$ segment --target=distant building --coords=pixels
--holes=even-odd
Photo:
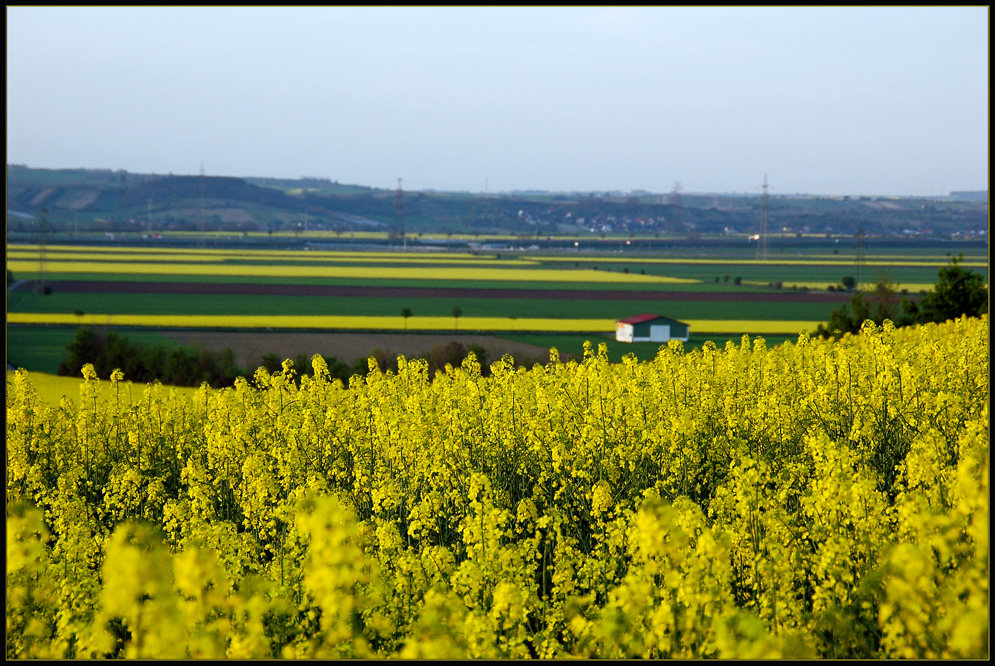
[[[673,339],[688,341],[690,334],[690,328],[689,324],[654,314],[642,314],[616,321],[616,340],[620,342],[666,342]]]
[[[950,197],[956,199],[960,199],[976,201],[988,201],[988,190],[982,190],[980,191],[950,191]]]

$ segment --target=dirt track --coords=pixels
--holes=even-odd
[[[840,303],[848,301],[849,295],[844,293],[810,292],[720,292],[638,291],[610,290],[526,289],[382,287],[302,285],[134,282],[66,281],[49,283],[53,290],[61,292],[177,294],[316,296],[435,298],[500,298],[554,300],[703,301]]]

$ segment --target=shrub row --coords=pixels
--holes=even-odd
[[[147,383],[155,381],[176,386],[198,386],[205,382],[213,388],[231,387],[239,376],[251,380],[255,369],[242,368],[237,364],[234,352],[228,347],[217,353],[209,350],[146,344],[130,341],[127,337],[112,331],[105,333],[81,326],[66,347],[67,353],[58,370],[59,375],[79,377],[85,364],[92,364],[99,378],[107,380],[115,369],[120,369],[126,378],[136,383]],[[486,360],[486,350],[477,345],[466,346],[454,339],[448,343],[436,346],[420,357],[427,362],[430,377],[449,366],[458,367],[471,352],[481,362],[485,375],[490,373]],[[339,379],[346,385],[354,375],[365,376],[369,371],[368,358],[360,358],[349,364],[333,356],[322,356],[332,379]],[[397,355],[390,351],[377,349],[371,353],[381,372],[397,371]],[[302,353],[291,359],[298,376],[314,376],[311,360]],[[283,358],[274,352],[263,355],[258,365],[273,373],[282,370]],[[533,359],[523,358],[517,365],[532,366]]]

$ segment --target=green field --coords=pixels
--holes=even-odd
[[[627,315],[636,310],[659,310],[676,319],[743,320],[825,320],[837,305],[833,303],[763,303],[736,301],[617,301],[564,299],[458,298],[351,297],[252,295],[93,293],[54,292],[46,296],[30,291],[17,290],[8,295],[8,312],[72,313],[77,310],[92,315],[156,314],[245,315],[304,315],[397,316],[404,307],[412,311],[409,328],[418,329],[419,317],[447,317],[458,306],[465,317],[590,319]]]
[[[17,368],[24,368],[34,372],[55,374],[65,355],[65,348],[75,334],[75,327],[55,326],[8,326],[6,328],[7,342],[7,363]],[[179,345],[158,332],[138,329],[132,329],[123,332],[131,341],[145,344],[172,347]]]

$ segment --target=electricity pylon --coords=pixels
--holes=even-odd
[[[768,208],[769,204],[767,174],[765,174],[763,185],[761,219],[756,258],[765,261],[768,259]]]

